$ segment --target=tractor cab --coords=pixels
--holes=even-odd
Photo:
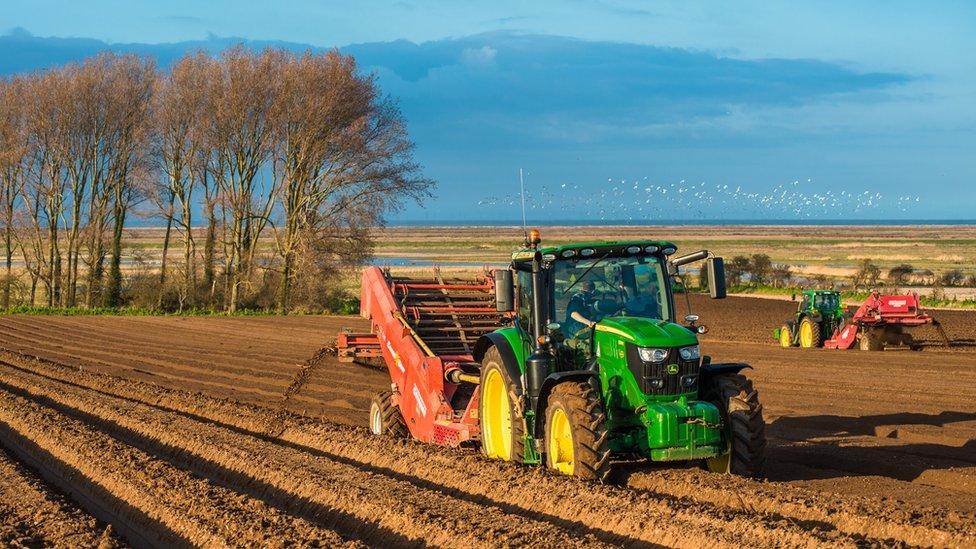
[[[606,319],[619,318],[641,318],[659,322],[673,322],[674,312],[665,257],[660,243],[651,244],[645,243],[608,243],[567,246],[543,250],[542,258],[546,272],[543,283],[548,305],[550,330],[558,330],[561,337],[573,348],[579,349],[588,355],[595,326]],[[523,294],[531,293],[531,271],[519,270],[519,287]],[[532,315],[528,308],[530,300],[523,298],[519,318],[528,318]]]
[[[823,315],[831,315],[841,307],[841,302],[840,295],[837,291],[819,290],[807,290],[803,292],[803,296],[798,308],[798,311],[814,312],[815,311]]]

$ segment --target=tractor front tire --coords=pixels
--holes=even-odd
[[[609,439],[604,410],[600,396],[588,382],[567,381],[554,386],[546,410],[545,446],[547,467],[559,473],[604,482],[610,471]]]
[[[728,451],[720,456],[706,460],[705,467],[712,472],[756,478],[760,478],[764,475],[766,442],[765,425],[758,393],[749,379],[740,374],[716,374],[705,379],[701,391],[702,399],[714,404],[719,408],[723,426],[723,441],[726,445]]]
[[[503,363],[497,348],[493,347],[486,352],[482,361],[479,402],[479,417],[482,453],[489,458],[522,463],[524,460],[524,421],[519,399],[515,392],[515,385]]]
[[[799,328],[799,343],[802,348],[816,348],[822,346],[822,333],[820,324],[814,321],[809,317],[804,317],[800,323]]]
[[[791,329],[791,325],[788,323],[784,323],[780,329],[779,336],[779,340],[781,347],[785,348],[789,348],[793,346],[793,333]]]
[[[385,435],[400,438],[406,438],[409,434],[407,426],[398,406],[392,403],[393,392],[389,391],[383,391],[373,396],[370,407],[369,416],[369,423],[370,431],[376,435]]]

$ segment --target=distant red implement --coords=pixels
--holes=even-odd
[[[921,309],[918,294],[913,292],[900,295],[882,295],[875,289],[852,316],[839,326],[830,339],[823,343],[824,348],[841,349],[851,349],[857,342],[862,350],[883,350],[886,345],[901,345],[914,346],[914,341],[911,335],[905,332],[904,328],[929,324],[935,325],[943,337],[948,340],[938,321]]]

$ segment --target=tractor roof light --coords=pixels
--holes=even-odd
[[[583,257],[589,257],[595,254],[595,250],[591,248],[586,248],[581,250],[580,251],[580,255]]]
[[[632,255],[640,253],[642,249],[640,246],[631,246],[626,248],[627,253]]]
[[[676,252],[676,247],[674,246],[666,246],[661,250],[664,254],[669,256]]]
[[[576,251],[576,250],[571,249],[567,249],[562,252],[561,255],[564,258],[570,258],[575,256],[577,252]]]
[[[531,229],[528,234],[528,242],[531,246],[536,247],[541,243],[541,232],[537,229]]]
[[[645,253],[655,253],[659,250],[658,246],[653,245],[649,245],[644,248]]]

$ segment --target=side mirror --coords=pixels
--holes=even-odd
[[[506,313],[514,311],[514,291],[513,274],[511,270],[505,269],[494,270],[496,311],[502,313]]]
[[[547,324],[546,329],[548,335],[551,341],[556,343],[560,343],[565,340],[565,336],[561,330],[561,324],[554,322]]]
[[[726,284],[724,270],[724,260],[720,257],[711,257],[706,260],[706,264],[710,294],[711,299],[724,299],[726,296]]]

